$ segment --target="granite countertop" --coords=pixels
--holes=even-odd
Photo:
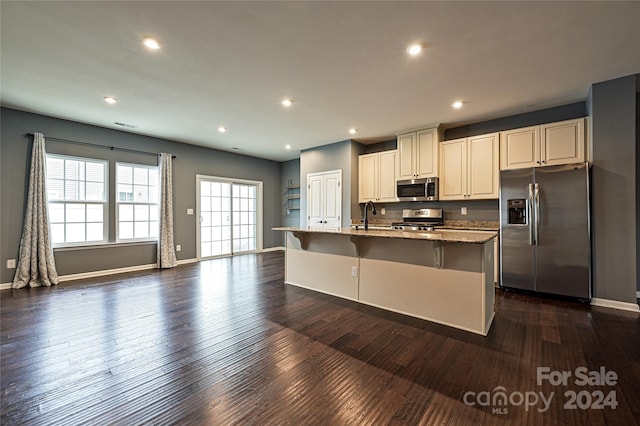
[[[490,241],[497,236],[497,232],[463,230],[465,231],[451,230],[419,231],[407,231],[375,229],[370,229],[366,231],[362,229],[343,228],[331,229],[302,228],[290,227],[279,227],[272,230],[305,233],[333,234],[368,237],[403,239],[435,241],[454,243],[465,243],[482,244]]]

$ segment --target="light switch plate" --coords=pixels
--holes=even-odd
[[[194,209],[192,208],[188,208],[187,211],[187,215],[193,215],[194,213]]]
[[[16,267],[16,260],[14,259],[8,259],[6,263],[7,270],[8,269],[15,269]]]
[[[467,215],[467,207],[461,207],[461,214],[463,215]]]
[[[179,252],[181,251],[181,245],[176,245],[176,251]]]

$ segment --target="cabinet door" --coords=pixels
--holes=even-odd
[[[379,196],[378,191],[379,165],[379,154],[375,153],[373,154],[359,155],[359,178],[358,182],[359,194],[359,202],[362,203],[369,201],[376,201]]]
[[[471,199],[497,199],[499,196],[499,165],[498,161],[499,157],[498,149],[499,133],[485,135],[468,138],[468,171],[467,194]]]
[[[447,200],[464,199],[467,192],[467,143],[466,139],[459,139],[440,143],[440,200]]]
[[[438,138],[436,128],[424,131],[418,132],[416,136],[416,173],[418,178],[431,177],[438,177]]]
[[[541,128],[541,161],[543,166],[576,163],[585,161],[584,119],[578,119],[576,120],[569,120],[540,126]]]
[[[503,170],[534,167],[540,164],[539,125],[530,127],[505,131],[500,134],[500,169]]]
[[[379,152],[378,170],[379,172],[378,189],[379,187],[378,201],[390,202],[397,201],[396,194],[396,163],[397,151],[391,151]]]
[[[397,144],[399,160],[398,173],[398,179],[414,179],[416,172],[415,149],[416,133],[408,133],[410,134],[399,135],[397,139]]]

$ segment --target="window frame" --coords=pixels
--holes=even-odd
[[[45,168],[47,172],[46,180],[47,184],[47,202],[49,229],[53,248],[78,247],[94,245],[103,245],[109,242],[109,161],[100,159],[61,154],[47,153],[45,160]],[[63,179],[51,178],[48,174],[48,164],[50,159],[61,159],[64,161],[77,161],[85,163],[85,176],[83,181],[85,185],[85,199],[86,197],[86,162],[101,163],[103,166],[103,198],[101,201],[95,200],[69,200],[65,199],[57,200],[51,200],[49,196],[50,186],[50,180],[60,180],[64,183],[73,179],[66,179],[66,165],[63,171]],[[63,242],[53,242],[53,234],[51,231],[52,226],[61,223],[64,225],[64,235],[66,240],[67,225],[70,223],[84,223],[85,227],[85,238],[83,241]],[[86,205],[102,205],[102,240],[86,240],[86,230],[87,223],[97,223],[95,222],[87,222],[86,217]],[[84,222],[67,222],[66,217],[67,205],[75,205],[85,205],[85,218]],[[51,222],[51,204],[63,205],[64,214],[64,222]]]
[[[160,203],[160,169],[159,165],[149,165],[134,163],[115,161],[114,192],[114,203],[115,209],[114,213],[115,221],[115,241],[118,243],[141,242],[159,242]],[[127,201],[120,201],[119,193],[118,166],[129,167],[135,170],[136,168],[140,169],[153,170],[157,170],[157,181],[156,186],[158,199],[156,203],[150,202],[136,202],[135,200]],[[155,221],[150,220],[151,206],[157,206],[158,236],[143,237],[135,238],[135,205],[142,205],[149,206],[149,219],[146,220],[149,226],[149,231],[151,231],[150,224]],[[133,205],[134,220],[132,222],[134,227],[133,232],[134,237],[130,238],[120,238],[120,205]],[[147,188],[153,188],[147,182]],[[132,181],[132,186],[134,185]]]

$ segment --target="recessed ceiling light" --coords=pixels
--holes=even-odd
[[[223,126],[220,126],[218,129],[219,132],[221,133],[225,133],[227,132],[227,128]]]
[[[149,37],[145,37],[143,40],[143,44],[150,49],[156,50],[160,48],[160,44],[159,43],[155,38]]]
[[[105,102],[109,104],[113,104],[117,103],[117,99],[115,97],[109,96],[105,96],[104,99]]]
[[[357,129],[353,128],[350,128],[349,131],[350,135],[351,133],[352,135],[357,133]]]
[[[288,99],[283,99],[281,102],[282,105],[286,107],[290,107],[292,105],[293,101],[294,100]]]
[[[455,101],[452,105],[452,107],[456,109],[460,109],[463,105],[463,102],[461,101]]]
[[[415,56],[421,53],[423,46],[420,44],[413,44],[407,48],[407,51],[410,55]]]
[[[290,144],[286,144],[288,145],[285,145],[285,149],[290,150],[291,149],[291,145]]]

